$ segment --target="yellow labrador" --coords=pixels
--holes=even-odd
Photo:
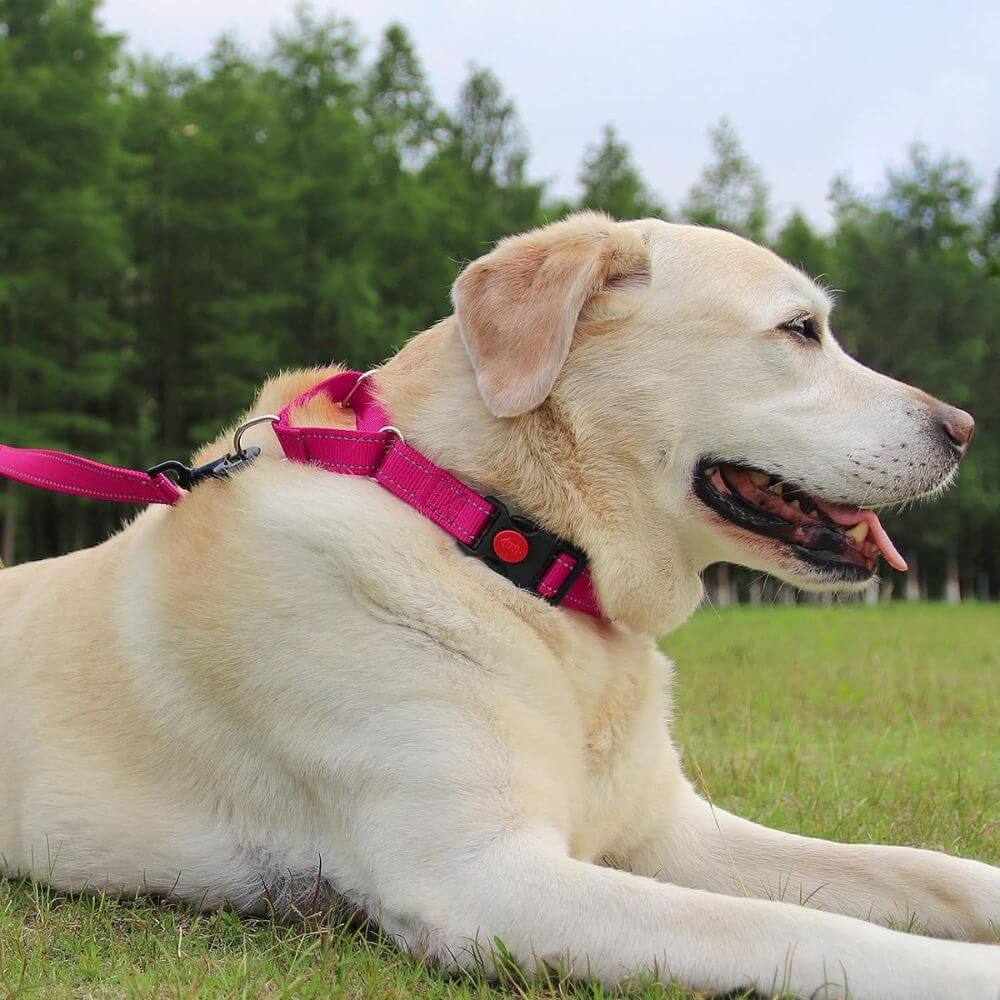
[[[832,339],[826,294],[770,252],[723,232],[650,220],[622,223],[586,213],[503,242],[457,279],[454,314],[411,341],[377,373],[378,397],[410,445],[484,494],[491,493],[585,551],[606,621],[552,605],[462,552],[448,533],[372,480],[285,460],[267,425],[248,432],[262,457],[231,479],[199,485],[175,507],[150,509],[98,548],[0,572],[0,854],[8,874],[31,874],[63,889],[165,894],[206,906],[306,905],[320,883],[364,907],[411,948],[441,962],[465,964],[497,937],[525,966],[542,959],[612,984],[644,970],[699,990],[786,989],[805,997],[996,999],[1000,990],[1000,948],[939,938],[988,939],[1000,918],[1000,869],[908,847],[836,844],[770,830],[709,806],[684,777],[670,733],[670,667],[653,639],[684,621],[702,598],[700,571],[717,560],[736,561],[810,588],[864,587],[880,554],[900,564],[871,507],[936,492],[950,481],[973,428],[970,416],[856,363]],[[252,414],[275,412],[332,371],[285,375],[265,385]],[[291,414],[300,424],[352,427],[350,413],[319,396]],[[886,929],[914,917],[930,938]],[[603,856],[619,858],[627,871],[601,866]]]

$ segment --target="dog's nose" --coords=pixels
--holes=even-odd
[[[944,404],[941,409],[939,416],[940,426],[952,443],[961,451],[965,450],[972,438],[975,427],[974,417],[966,411]]]

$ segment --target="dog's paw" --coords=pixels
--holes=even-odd
[[[952,938],[989,943],[1000,943],[1000,869],[980,862],[935,854],[934,871],[927,873],[929,880],[925,888],[935,904],[933,908],[938,916],[936,922],[941,926],[932,928],[933,932]]]

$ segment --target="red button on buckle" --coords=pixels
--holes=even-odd
[[[507,563],[519,563],[527,557],[530,547],[527,538],[518,531],[507,529],[497,533],[492,542],[493,551],[501,560]]]

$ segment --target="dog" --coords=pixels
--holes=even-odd
[[[262,455],[239,474],[196,486],[175,507],[150,508],[101,546],[0,573],[0,853],[7,876],[32,876],[59,889],[159,895],[201,906],[304,908],[320,886],[360,907],[407,947],[450,968],[493,961],[493,941],[527,969],[540,962],[611,985],[644,973],[700,991],[786,990],[803,997],[996,999],[1000,990],[1000,949],[986,943],[1000,921],[1000,868],[910,847],[838,844],[768,829],[711,806],[685,777],[670,733],[670,665],[654,642],[692,614],[702,597],[701,571],[725,559],[812,589],[858,589],[870,584],[879,556],[903,564],[872,508],[938,492],[950,482],[973,433],[970,415],[853,361],[832,337],[828,294],[769,251],[721,230],[584,213],[501,242],[462,272],[453,288],[454,314],[409,341],[371,380],[397,432],[431,461],[585,552],[602,618],[545,601],[464,552],[446,531],[376,482],[284,458],[268,425],[246,432]],[[338,369],[285,374],[265,384],[249,416],[277,411]],[[318,394],[291,411],[296,424],[353,428],[351,411]],[[226,450],[228,433],[196,457],[203,462]],[[926,936],[899,932],[913,917]]]

